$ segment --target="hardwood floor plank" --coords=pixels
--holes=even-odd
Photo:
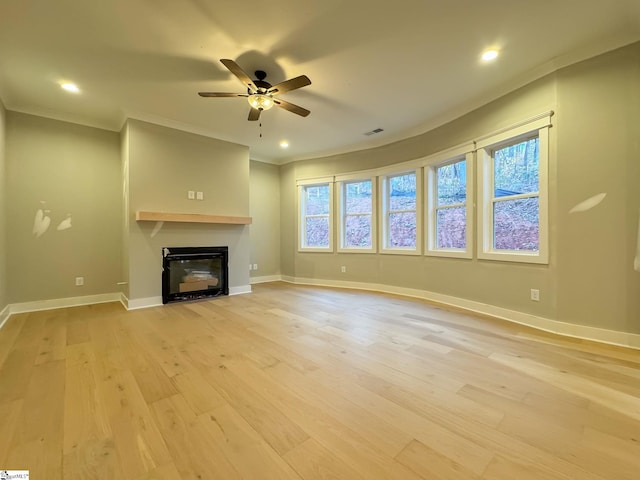
[[[63,424],[64,412],[65,366],[64,361],[46,362],[33,368],[33,372],[29,380],[29,385],[24,397],[24,401],[12,439],[12,443],[5,463],[7,469],[28,469],[35,478],[62,479],[62,452],[64,433]]]
[[[153,416],[164,438],[176,469],[181,479],[196,480],[211,478],[218,478],[228,480],[240,479],[241,477],[237,470],[218,447],[216,438],[202,427],[195,414],[181,395],[177,395],[154,402],[151,406]]]
[[[92,437],[78,445],[63,456],[64,480],[108,480],[124,477],[120,464],[114,442],[112,438],[107,438],[101,439]]]
[[[113,437],[103,399],[99,394],[93,368],[88,361],[84,363],[74,363],[66,365],[66,378],[64,400],[64,438],[63,453],[68,454],[77,449],[82,448],[86,442],[92,442],[91,449],[102,448],[107,440]]]
[[[480,477],[469,470],[449,457],[442,455],[418,441],[414,440],[401,451],[396,458],[399,462],[426,478],[436,478],[440,480],[478,480]]]
[[[490,358],[504,365],[573,393],[589,399],[595,402],[616,410],[632,419],[640,420],[640,402],[636,397],[590,380],[584,379],[561,368],[553,367],[525,358],[495,353]]]
[[[67,336],[66,327],[66,318],[62,316],[54,316],[46,319],[40,342],[38,355],[36,358],[36,365],[52,361],[64,360],[66,353]]]
[[[223,405],[198,417],[198,423],[216,439],[216,445],[233,465],[243,479],[286,480],[300,480],[299,476],[282,458],[230,405]]]
[[[126,478],[136,478],[172,461],[160,432],[152,418],[142,395],[133,376],[130,372],[124,372],[98,384],[98,388],[105,405],[114,440],[115,446],[123,473]]]
[[[225,402],[224,398],[211,386],[199,372],[194,370],[179,374],[171,378],[171,381],[175,387],[176,391],[180,393],[197,416],[198,415],[223,405]]]
[[[229,370],[242,378],[250,378],[252,384],[261,394],[282,411],[286,411],[289,417],[324,447],[352,468],[360,472],[367,478],[373,478],[403,480],[414,480],[420,477],[404,466],[385,454],[359,432],[353,430],[333,418],[321,409],[314,407],[295,394],[277,380],[270,377],[261,369],[245,361],[234,360],[225,364]]]
[[[67,330],[66,339],[67,347],[75,344],[87,342],[91,339],[89,331],[89,327],[86,320],[78,320],[74,321],[70,321],[67,323],[66,330]]]
[[[14,315],[0,332],[0,468],[29,469],[33,477],[59,480],[124,478],[134,480],[270,479],[508,480],[636,480],[640,454],[640,352],[539,332],[523,326],[449,310],[425,301],[393,295],[277,283],[254,285],[251,294],[127,311],[118,302]]]
[[[221,396],[226,399],[227,403],[234,406],[235,410],[256,430],[273,449],[282,455],[306,440],[310,437],[299,425],[293,422],[288,418],[287,411],[280,408],[254,388],[249,378],[241,378],[225,367],[229,360],[224,362],[202,374],[219,392]]]
[[[284,456],[285,459],[304,480],[367,480],[367,477],[363,477],[356,471],[333,454],[312,438],[310,438],[305,441],[288,452]]]
[[[14,433],[22,410],[23,400],[14,400],[0,404],[0,465],[7,466],[6,458],[13,440]]]
[[[26,320],[27,316],[26,314],[18,314],[10,317],[10,319],[6,322],[2,328],[2,335],[0,335],[0,371],[8,355],[13,349],[13,345],[20,334]]]

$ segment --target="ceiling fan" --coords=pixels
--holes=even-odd
[[[274,104],[284,109],[301,116],[305,117],[309,115],[310,111],[297,105],[282,100],[276,96],[282,93],[300,88],[311,84],[311,80],[306,75],[302,75],[282,82],[272,86],[271,84],[265,81],[266,73],[260,70],[255,71],[256,80],[252,80],[239,66],[235,61],[228,59],[221,59],[222,64],[241,81],[247,88],[247,93],[202,92],[197,93],[203,97],[247,97],[249,103],[251,107],[248,117],[249,122],[258,120],[262,111],[270,109]]]

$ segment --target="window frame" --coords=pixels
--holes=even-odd
[[[379,175],[380,220],[379,237],[379,252],[383,254],[414,255],[422,255],[422,247],[423,215],[422,210],[423,180],[422,169],[420,167],[406,170],[399,170]],[[415,247],[389,247],[387,242],[389,234],[389,213],[400,213],[405,211],[389,211],[389,182],[391,178],[402,176],[414,173],[416,180],[416,207],[415,211],[416,219],[416,236]]]
[[[467,152],[458,155],[449,157],[444,160],[436,160],[425,167],[425,179],[427,202],[425,225],[427,226],[426,230],[425,255],[432,256],[469,259],[473,258],[474,223],[473,219],[474,209],[474,157],[473,152]],[[466,201],[462,204],[442,206],[437,206],[437,170],[442,167],[460,162],[466,161]],[[466,224],[465,249],[437,248],[437,210],[465,206]]]
[[[309,181],[298,181],[298,195],[297,199],[298,207],[298,238],[297,240],[299,252],[334,253],[334,183],[333,178],[329,179],[316,179]],[[329,230],[328,234],[329,238],[329,243],[328,247],[310,247],[306,246],[306,221],[307,215],[305,215],[306,206],[305,201],[306,189],[320,186],[329,186],[329,211],[327,215],[321,215],[328,217]]]
[[[479,202],[477,226],[478,258],[484,260],[493,260],[524,263],[549,264],[548,213],[548,200],[549,131],[550,121],[549,117],[544,117],[538,120],[498,134],[479,141],[477,153],[479,165],[478,172],[478,194]],[[494,212],[494,166],[493,151],[512,145],[538,136],[539,142],[539,169],[538,174],[539,182],[537,195],[539,212],[539,234],[537,251],[503,250],[496,250],[493,245],[494,226],[493,222]],[[534,193],[506,197],[499,201],[536,197]]]
[[[338,201],[338,214],[337,229],[338,245],[337,251],[344,253],[377,253],[377,239],[378,235],[377,226],[377,176],[358,176],[356,177],[343,178],[337,181]],[[371,247],[359,247],[345,246],[346,222],[348,216],[363,215],[367,214],[346,214],[346,188],[348,184],[364,182],[367,181],[371,182],[371,193],[372,197],[371,212]]]

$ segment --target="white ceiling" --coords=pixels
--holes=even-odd
[[[252,159],[276,163],[371,147],[421,133],[562,66],[640,39],[640,0],[273,0],[269,2],[216,0],[0,0],[0,97],[6,108],[119,131],[128,116],[250,146]],[[306,73],[313,82],[309,87],[282,94],[282,98],[312,111],[305,119],[277,107],[261,114],[262,139],[258,122],[247,122],[249,107],[244,98],[200,98],[197,91],[244,92],[243,86],[218,60],[232,58],[248,73],[265,69],[272,84]],[[486,47],[499,47],[502,56],[492,64],[482,64],[478,58]],[[82,91],[75,96],[58,88],[61,81],[74,81]],[[363,133],[382,127],[385,132],[369,137]],[[281,139],[289,140],[289,150],[278,147]]]

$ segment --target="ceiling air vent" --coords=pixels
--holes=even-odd
[[[364,135],[369,136],[380,133],[384,131],[382,128],[377,128],[373,130],[368,132],[365,132]]]

